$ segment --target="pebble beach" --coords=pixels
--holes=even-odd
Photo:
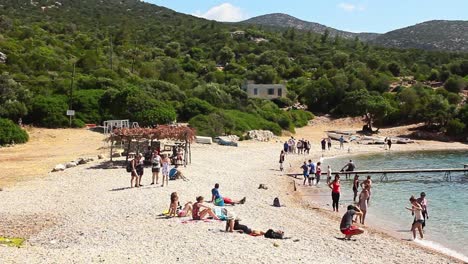
[[[278,169],[278,158],[281,145],[281,141],[269,143],[255,142],[241,142],[238,147],[194,144],[192,148],[192,163],[182,170],[189,181],[170,181],[168,187],[150,185],[150,168],[146,169],[142,180],[143,187],[130,189],[130,177],[124,168],[104,169],[99,161],[16,184],[0,192],[0,230],[3,236],[27,238],[24,245],[18,248],[0,246],[0,259],[2,263],[202,263],[210,262],[229,263],[380,263],[457,263],[456,259],[419,246],[415,243],[391,237],[377,229],[369,228],[354,241],[341,241],[343,236],[339,231],[339,222],[346,205],[341,204],[341,212],[337,214],[316,206],[302,194],[299,178],[294,192],[294,179]],[[168,208],[170,193],[175,191],[179,194],[180,202],[195,201],[195,197],[201,195],[210,200],[210,191],[215,183],[219,183],[221,195],[235,199],[247,197],[245,205],[227,206],[228,210],[235,212],[243,224],[257,230],[278,229],[283,230],[289,239],[275,240],[235,233],[224,233],[225,222],[216,221],[204,222],[184,222],[187,218],[167,218],[160,215]],[[286,169],[297,173],[296,165],[306,157],[288,155]],[[426,149],[428,144],[401,146],[401,152],[412,148]],[[382,150],[355,146],[353,153]],[[283,207],[277,208],[272,206],[274,197],[279,197]],[[321,153],[315,150],[308,158],[318,159]],[[333,150],[329,155],[349,155]],[[259,184],[267,184],[268,190],[258,189]]]

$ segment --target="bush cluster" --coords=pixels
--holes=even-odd
[[[28,141],[29,139],[28,133],[16,124],[11,121],[11,120],[0,118],[0,146],[3,145],[15,143],[15,144],[24,143]]]

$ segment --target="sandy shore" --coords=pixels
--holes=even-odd
[[[150,186],[149,169],[145,171],[143,182],[145,186],[139,189],[129,189],[130,178],[124,169],[102,169],[98,163],[84,165],[61,172],[19,183],[0,192],[0,235],[25,237],[27,241],[23,248],[0,247],[0,263],[208,263],[375,263],[452,263],[457,262],[450,257],[419,247],[413,243],[401,241],[376,230],[369,230],[355,241],[339,241],[342,236],[338,229],[340,216],[318,209],[303,200],[299,192],[293,192],[293,179],[278,171],[278,157],[282,142],[272,143],[242,142],[238,148],[230,147],[198,145],[193,146],[193,163],[183,171],[190,181],[171,181],[167,187]],[[228,208],[241,217],[243,223],[254,229],[266,230],[270,228],[284,230],[288,240],[274,240],[224,232],[224,222],[201,222],[184,224],[180,218],[168,219],[158,216],[168,207],[170,192],[178,191],[181,201],[194,201],[196,196],[203,195],[209,200],[211,187],[218,182],[221,186],[220,191],[225,196],[237,199],[247,196],[246,204]],[[404,146],[396,145],[394,150],[446,148],[461,148],[465,145],[429,144],[427,142]],[[353,147],[351,153],[359,153],[384,150],[365,147]],[[274,197],[279,197],[285,207],[277,208],[271,206]],[[311,157],[315,159],[321,154],[316,140]],[[298,137],[307,137],[309,127],[298,131]],[[290,156],[287,161],[292,164],[305,158]],[[260,183],[268,184],[269,190],[257,189]],[[347,154],[336,151],[329,155]]]

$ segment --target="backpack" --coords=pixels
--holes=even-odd
[[[133,170],[132,166],[132,162],[128,162],[126,167],[126,171],[128,172],[132,172],[132,168]]]
[[[285,235],[281,232],[277,232],[271,229],[269,229],[264,235],[265,238],[278,239],[283,239],[283,235]]]
[[[278,197],[276,197],[275,199],[274,197],[273,206],[276,207],[281,207],[281,205]]]

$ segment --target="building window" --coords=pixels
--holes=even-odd
[[[280,88],[278,88],[277,93],[279,97],[282,97],[282,89]]]
[[[270,88],[269,90],[268,88],[268,95],[274,95],[274,88]]]
[[[256,88],[254,88],[254,92],[253,90],[254,95],[258,95],[258,89]]]

